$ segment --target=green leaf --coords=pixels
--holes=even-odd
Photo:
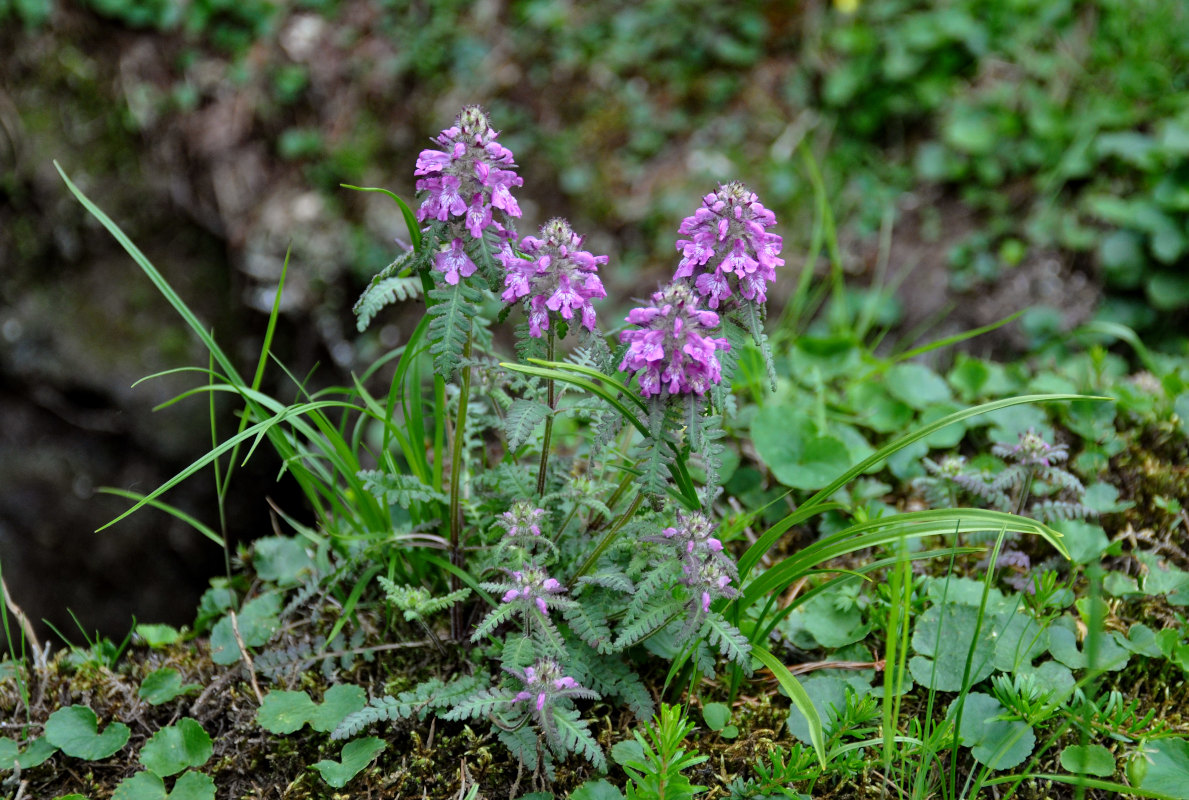
[[[172,791],[168,794],[168,800],[215,800],[215,785],[213,780],[210,776],[192,771],[188,771],[177,780]]]
[[[203,688],[198,684],[183,684],[180,672],[174,668],[166,667],[154,671],[145,677],[138,692],[138,697],[152,705],[159,705],[170,701],[179,696],[196,692]]]
[[[275,734],[287,734],[294,733],[308,723],[316,710],[316,703],[303,691],[273,691],[266,695],[257,713],[256,722],[266,730]]]
[[[45,738],[53,745],[69,756],[92,761],[106,759],[124,747],[130,736],[130,729],[122,723],[112,722],[102,733],[98,733],[98,721],[94,711],[84,705],[74,705],[52,712],[45,725]]]
[[[141,772],[121,781],[117,786],[112,796],[112,800],[166,800],[167,794],[162,778],[151,772]]]
[[[210,737],[199,722],[189,717],[180,720],[175,724],[159,730],[143,746],[140,753],[140,762],[148,769],[160,776],[165,777],[178,773],[190,767],[200,767],[212,756],[212,743]]]
[[[904,363],[895,365],[888,370],[884,378],[884,384],[890,393],[914,409],[923,410],[930,406],[949,402],[953,400],[950,387],[942,377],[925,365],[916,363]]]
[[[281,609],[280,596],[274,592],[257,597],[246,603],[237,616],[238,628],[245,646],[250,647],[258,647],[266,644],[279,625],[278,615]],[[217,623],[212,631],[210,643],[211,653],[211,660],[220,665],[229,665],[238,662],[241,656],[234,634],[230,616],[225,616]]]
[[[751,428],[752,439],[761,458],[781,484],[798,489],[819,489],[851,464],[850,454],[844,442],[833,436],[819,434],[812,420],[793,413],[792,409],[780,406],[765,406],[754,416]]]
[[[727,725],[730,719],[730,709],[726,704],[720,703],[708,703],[703,706],[702,711],[703,718],[709,728],[715,731],[722,731]]]
[[[343,748],[341,754],[342,761],[322,760],[309,767],[318,771],[325,782],[334,788],[342,788],[385,749],[387,743],[376,737],[369,736],[349,742]]]
[[[333,731],[347,716],[363,709],[367,703],[366,693],[362,687],[349,684],[340,684],[332,687],[325,692],[323,703],[318,706],[309,718],[310,725],[313,730],[326,733]]]
[[[303,691],[273,691],[268,694],[257,713],[257,724],[275,734],[287,734],[295,732],[308,723],[315,730],[321,732],[332,732],[346,717],[363,709],[367,704],[365,692],[360,686],[341,684],[332,687],[326,691],[323,703],[317,704]]]
[[[1102,526],[1080,520],[1054,520],[1050,526],[1064,535],[1071,559],[1076,564],[1089,564],[1097,562],[1110,543]]]
[[[1089,664],[1087,654],[1078,647],[1075,633],[1059,621],[1049,628],[1050,651],[1054,658],[1072,669],[1085,669]],[[1096,668],[1115,672],[1127,665],[1131,654],[1119,644],[1114,634],[1098,636],[1096,660]]]
[[[569,800],[623,800],[624,795],[619,789],[604,779],[586,781],[569,795]],[[639,747],[638,743],[632,742]]]
[[[42,764],[58,751],[57,747],[48,742],[45,737],[41,736],[31,741],[16,759],[16,763],[23,769],[30,769]],[[12,768],[6,766],[0,758],[0,769]]]
[[[964,745],[971,747],[971,753],[975,760],[993,770],[1011,769],[1024,761],[1031,753],[1035,745],[1035,735],[1031,727],[1022,721],[999,719],[1008,712],[994,697],[981,693],[971,693],[966,696],[958,725],[959,736]],[[960,700],[951,705],[947,718],[953,719],[958,710]]]
[[[146,645],[152,649],[160,649],[175,644],[181,640],[181,632],[172,626],[163,624],[138,624],[135,628],[135,634],[143,640]]]
[[[963,680],[969,652],[973,646],[968,685],[973,685],[989,676],[993,670],[995,644],[988,618],[977,632],[979,610],[973,606],[948,604],[941,606],[931,606],[918,619],[912,637],[912,645],[917,654],[909,660],[909,670],[916,681],[927,688],[940,691],[960,691],[963,687]]]
[[[1189,799],[1189,740],[1178,738],[1170,738],[1148,743],[1148,752],[1151,763],[1142,784],[1144,790],[1158,792],[1178,798]]]
[[[302,541],[292,537],[274,536],[257,540],[253,545],[253,554],[252,563],[259,578],[276,583],[279,586],[294,586],[315,571],[315,564]]]
[[[15,767],[20,750],[18,743],[8,738],[0,738],[0,770],[11,770]]]
[[[1060,762],[1063,768],[1071,772],[1079,774],[1088,774],[1100,777],[1108,777],[1114,774],[1116,767],[1115,758],[1107,748],[1098,744],[1088,745],[1070,745],[1063,749],[1060,756]]]

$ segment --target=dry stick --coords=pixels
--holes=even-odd
[[[247,669],[251,685],[257,698],[259,704],[263,705],[263,697],[257,681],[253,663],[239,631],[237,617],[236,613],[233,610],[229,612],[229,617],[231,621],[233,633],[242,658]]]
[[[46,666],[46,654],[42,652],[39,641],[29,619],[20,607],[16,604],[9,591],[7,584],[0,574],[0,586],[3,590],[4,602],[17,618],[26,639],[30,642],[33,652],[34,666],[38,668]]]

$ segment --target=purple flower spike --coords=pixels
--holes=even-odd
[[[521,211],[510,190],[523,184],[523,180],[515,173],[512,152],[495,141],[498,133],[491,128],[486,114],[477,106],[469,106],[463,109],[453,126],[441,132],[436,139],[442,150],[422,150],[416,165],[416,191],[426,193],[417,214],[418,221],[460,222],[474,239],[480,239],[488,228],[501,236],[508,236],[506,228],[494,219],[493,208],[510,217],[520,217]]]
[[[729,349],[728,340],[707,335],[720,321],[714,312],[698,309],[695,291],[685,283],[676,282],[651,296],[653,305],[632,309],[627,318],[628,322],[638,326],[639,330],[626,330],[621,333],[621,341],[631,343],[619,369],[637,374],[641,393],[645,397],[664,394],[704,394],[711,385],[721,381],[721,366],[715,351]]]
[[[596,692],[581,686],[574,678],[564,675],[561,666],[553,659],[543,659],[536,662],[534,666],[527,667],[522,670],[505,666],[504,670],[518,679],[524,684],[524,689],[518,692],[513,699],[514,704],[531,700],[533,708],[531,714],[540,721],[547,705],[551,705],[559,700],[588,699],[597,699],[601,696]]]
[[[597,256],[580,249],[582,238],[576,235],[565,220],[554,218],[541,227],[539,237],[525,236],[519,245],[529,259],[504,260],[506,272],[503,300],[509,304],[527,297],[530,334],[539,338],[550,326],[550,311],[569,321],[579,314],[582,323],[589,331],[594,329],[596,317],[591,300],[606,297],[606,292],[597,274],[598,267],[608,261],[608,256]]]
[[[730,182],[704,197],[702,207],[681,223],[676,247],[682,258],[674,277],[691,281],[712,310],[734,295],[732,283],[744,299],[759,304],[766,302],[766,284],[775,278],[775,268],[785,263],[779,256],[783,238],[766,230],[775,225],[775,216],[760,203],[756,195],[740,182]]]
[[[737,596],[739,592],[730,585],[738,576],[737,567],[724,549],[722,543],[714,534],[714,525],[709,518],[698,512],[685,513],[678,510],[676,526],[663,529],[660,534],[641,537],[645,541],[660,543],[674,549],[682,567],[682,583],[689,587],[703,613],[708,612],[712,602],[719,597],[731,598]]]
[[[543,570],[531,565],[524,569],[510,572],[510,580],[499,586],[508,588],[500,600],[506,604],[513,604],[525,611],[531,608],[548,618],[550,606],[568,606],[566,599],[558,596],[566,592],[565,587],[555,579],[548,577]]]

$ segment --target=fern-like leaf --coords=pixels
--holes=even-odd
[[[473,322],[479,311],[477,304],[482,298],[481,293],[461,281],[452,287],[448,285],[430,290],[429,297],[436,302],[427,311],[431,318],[428,333],[431,342],[430,350],[434,358],[435,372],[448,378],[453,376],[464,362],[468,337],[472,330]]]
[[[522,398],[514,401],[508,411],[505,418],[505,430],[509,446],[514,449],[519,448],[532,435],[538,424],[542,422],[550,412],[549,406],[541,402]]]
[[[499,729],[498,738],[508,749],[526,768],[535,771],[540,767],[544,755],[541,751],[539,739],[530,725],[523,725],[512,729]],[[552,763],[548,758],[544,757],[546,772],[552,778]]]
[[[457,721],[489,716],[497,711],[507,709],[514,701],[515,695],[506,690],[483,688],[458,701],[452,708],[440,715],[443,720]]]
[[[618,635],[614,645],[615,650],[623,649],[636,643],[664,627],[684,610],[686,604],[673,598],[669,598],[646,608],[635,619],[625,619],[617,631]]]
[[[379,470],[362,470],[357,475],[367,491],[384,503],[406,509],[414,502],[448,502],[448,498],[445,494],[421,482],[415,475],[395,474]]]
[[[423,289],[419,275],[406,276],[399,273],[416,269],[422,260],[413,250],[400,255],[390,264],[375,275],[354,306],[353,311],[357,318],[357,330],[362,333],[379,311],[389,304],[418,297]]]
[[[719,653],[739,665],[750,674],[750,643],[744,635],[721,615],[715,612],[711,612],[706,615],[702,628],[702,633],[708,640],[711,645],[718,648]]]
[[[777,379],[774,362],[774,358],[768,338],[764,330],[764,306],[751,302],[746,302],[741,305],[745,326],[750,333],[755,344],[760,350],[766,368],[772,392],[777,390]]]
[[[556,742],[558,746],[555,752],[560,756],[576,753],[584,757],[599,771],[606,771],[607,765],[604,753],[590,732],[588,723],[580,718],[578,712],[572,709],[561,708],[554,706],[549,716],[554,734],[552,745]]]
[[[588,598],[585,602],[577,603],[565,611],[565,617],[572,631],[588,645],[601,654],[608,654],[613,652],[612,641],[613,637],[605,615],[596,603],[591,602]]]
[[[488,613],[476,628],[471,637],[471,641],[477,641],[493,633],[499,625],[513,618],[517,610],[515,606],[508,604],[500,604]]]

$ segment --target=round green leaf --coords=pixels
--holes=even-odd
[[[125,746],[130,736],[130,729],[122,723],[113,722],[100,735],[96,714],[86,705],[75,705],[60,709],[51,714],[45,725],[45,737],[49,743],[60,749],[67,755],[86,760],[105,760]]]
[[[839,438],[818,434],[812,421],[798,416],[791,409],[779,406],[769,406],[760,410],[753,419],[751,431],[758,453],[777,479],[783,484],[793,488],[811,490],[825,486],[850,466],[850,458],[847,446]]]
[[[20,750],[19,745],[13,740],[6,738],[0,738],[0,770],[11,770],[15,767]]]
[[[1189,740],[1178,738],[1170,738],[1148,743],[1148,750],[1150,761],[1149,768],[1142,784],[1143,789],[1161,793],[1189,800]]]
[[[164,728],[153,735],[141,750],[140,761],[145,767],[160,776],[164,777],[172,775],[191,767],[199,767],[206,763],[212,753],[212,743],[209,735],[195,719],[183,718],[174,725]]]
[[[703,718],[710,729],[716,731],[720,731],[724,729],[729,721],[730,717],[730,709],[726,704],[720,703],[708,703],[704,705],[702,710]]]
[[[179,696],[201,690],[200,684],[187,684],[183,685],[181,675],[176,669],[166,667],[156,670],[145,677],[138,692],[139,697],[152,705],[159,705],[174,699]]]
[[[993,697],[982,693],[970,693],[965,700],[958,726],[959,734],[963,744],[971,747],[971,753],[975,760],[993,770],[1011,769],[1024,761],[1031,753],[1035,745],[1035,736],[1030,726],[1019,720],[1004,720],[998,718],[1006,713],[1006,709]],[[951,718],[956,712],[958,705],[957,700],[951,707],[949,714]]]
[[[909,660],[909,668],[914,680],[927,688],[939,691],[958,691],[962,689],[968,654],[973,646],[969,680],[970,686],[984,679],[992,672],[995,643],[989,618],[978,628],[978,609],[972,606],[948,604],[941,606],[931,606],[919,618],[913,632],[912,645],[917,654]]]
[[[935,372],[925,365],[911,362],[898,364],[890,368],[885,375],[884,384],[891,394],[913,408],[919,410],[923,410],[932,405],[951,402],[952,395],[949,385]]]
[[[1115,758],[1106,747],[1098,744],[1072,745],[1065,747],[1060,756],[1060,762],[1063,768],[1073,773],[1080,774],[1087,774],[1100,777],[1109,777],[1114,774],[1116,767]]]
[[[253,565],[260,579],[274,582],[279,586],[288,586],[297,584],[305,576],[313,572],[315,568],[314,562],[302,543],[293,537],[275,536],[257,540],[253,545]]]
[[[112,800],[167,800],[167,795],[163,780],[151,772],[140,772],[120,782],[112,796]]]

